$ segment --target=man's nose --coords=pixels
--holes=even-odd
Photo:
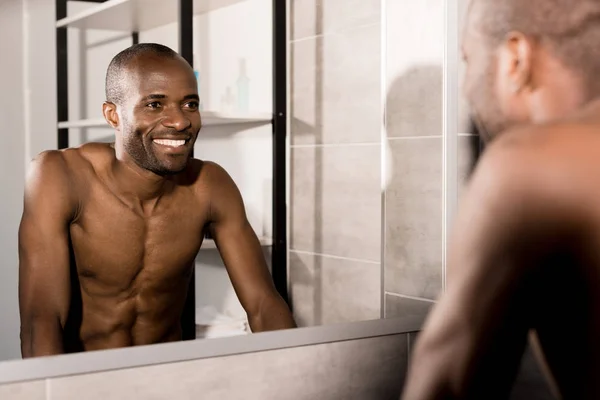
[[[172,108],[165,111],[165,117],[163,120],[162,124],[166,127],[179,131],[183,131],[187,129],[191,126],[191,121],[181,109],[177,108]]]

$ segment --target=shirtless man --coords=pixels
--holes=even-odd
[[[190,65],[170,48],[154,44],[138,44],[116,55],[108,68],[106,80],[107,101],[103,105],[103,116],[115,130],[115,144],[92,143],[61,151],[45,151],[33,161],[27,178],[23,214],[19,232],[20,260],[19,294],[21,323],[21,347],[23,358],[181,340],[180,320],[195,259],[207,230],[212,233],[240,301],[247,313],[253,332],[295,327],[295,323],[286,304],[275,290],[258,240],[246,217],[242,198],[230,176],[217,164],[190,158],[201,124],[196,79]]]
[[[429,316],[414,349],[403,397],[408,400],[465,398],[472,399],[506,398],[511,390],[530,331],[535,343],[539,343],[539,359],[557,396],[569,399],[600,399],[600,0],[472,0],[462,47],[467,65],[465,91],[481,131],[489,143],[471,182],[456,219],[447,268],[447,288]]]

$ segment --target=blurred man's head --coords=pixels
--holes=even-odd
[[[106,78],[106,101],[104,105],[104,115],[108,122],[116,128],[116,142],[124,151],[123,155],[142,168],[160,175],[174,174],[182,171],[187,164],[201,125],[198,103],[197,83],[192,67],[172,49],[162,45],[150,43],[142,43],[125,49],[114,57],[108,68]]]
[[[463,53],[467,67],[464,90],[476,124],[485,140],[489,140],[499,133],[515,124],[546,121],[561,117],[577,109],[600,95],[600,0],[471,0],[463,38]]]

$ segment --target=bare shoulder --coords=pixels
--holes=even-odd
[[[580,217],[577,199],[583,187],[579,179],[577,148],[582,145],[563,133],[572,130],[561,124],[549,124],[547,125],[523,126],[503,133],[486,149],[476,169],[468,188],[465,202],[469,203],[465,208],[471,207],[476,208],[483,207],[508,219],[519,220],[521,226],[528,229],[534,226],[564,226],[571,223]]]
[[[536,139],[538,131],[528,128],[518,128],[504,133],[487,146],[474,172],[471,182],[470,187],[489,194],[503,194],[504,198],[524,192],[531,188],[530,183],[535,180],[535,176],[541,166],[538,147],[539,143]]]
[[[24,194],[24,216],[31,215],[45,215],[64,216],[72,219],[77,212],[78,194],[73,179],[72,169],[64,151],[54,150],[49,150],[40,153],[30,162],[25,183]]]
[[[32,167],[37,166],[47,168],[59,168],[66,174],[78,172],[82,166],[94,166],[103,162],[107,162],[114,157],[114,150],[110,144],[106,143],[88,143],[81,146],[59,150],[47,150],[40,153],[32,160]]]
[[[70,166],[64,152],[59,150],[47,150],[40,153],[31,160],[27,173],[27,186],[36,185],[68,185],[70,178]]]
[[[222,166],[215,162],[211,161],[205,161],[194,159],[190,165],[190,169],[195,181],[194,185],[196,189],[195,194],[209,205],[211,219],[218,220],[226,216],[239,215],[244,215],[244,203],[240,191],[232,178],[229,174]]]
[[[84,165],[92,167],[96,169],[102,168],[102,166],[110,164],[116,157],[114,147],[112,143],[102,143],[90,142],[82,145],[76,148],[72,148],[65,151],[65,155],[70,158],[71,163],[76,163],[80,167]]]
[[[224,186],[235,185],[232,178],[223,167],[216,162],[196,159],[192,159],[189,165],[188,172],[185,179],[193,179],[196,186],[205,189],[209,189],[213,191],[223,187]]]
[[[40,190],[45,191],[59,190],[65,194],[65,198],[75,201],[78,196],[78,188],[81,182],[85,182],[98,166],[110,160],[111,149],[109,144],[99,143],[90,143],[79,147],[59,150],[45,150],[32,159],[28,167],[26,183],[26,192],[36,191]],[[114,158],[114,150],[112,153]]]

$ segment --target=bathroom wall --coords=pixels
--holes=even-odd
[[[0,182],[2,182],[3,193],[0,204],[0,220],[2,224],[0,231],[0,280],[3,286],[0,292],[0,303],[2,307],[0,311],[0,360],[20,357],[19,339],[18,288],[18,246],[16,233],[18,229],[22,207],[25,169],[23,159],[25,152],[25,106],[25,94],[23,88],[26,73],[24,51],[24,2],[20,0],[3,0],[0,4],[0,25],[3,38],[0,42],[0,88],[3,94],[0,98],[0,121],[2,121],[2,146],[0,146]]]
[[[291,72],[290,253],[290,288],[295,314],[302,325],[375,318],[378,314],[387,317],[425,315],[442,289],[443,281],[442,253],[443,149],[445,18],[443,0],[354,2],[351,7],[344,7],[336,1],[291,0]],[[477,137],[469,132],[468,115],[460,115],[457,172],[460,179],[457,195],[461,194],[478,148]]]
[[[289,48],[291,69],[290,80],[290,192],[289,261],[290,295],[296,319],[301,326],[380,318],[381,309],[381,134],[382,120],[381,91],[381,5],[379,0],[360,1],[338,0],[290,0],[291,27]]]
[[[386,41],[386,125],[389,160],[389,184],[385,191],[384,217],[385,225],[385,246],[384,273],[385,317],[394,317],[426,314],[443,288],[442,242],[443,238],[443,200],[446,195],[443,184],[443,119],[446,112],[443,99],[445,58],[457,56],[450,51],[444,52],[447,39],[445,31],[445,0],[425,0],[417,2],[398,0],[387,0],[385,37]],[[465,65],[460,60],[458,83],[458,116],[457,161],[455,168],[458,179],[456,196],[460,199],[479,151],[479,140],[471,128],[467,107],[461,90]],[[461,2],[459,6],[459,27],[461,31],[467,3]],[[454,134],[451,129],[446,134]]]
[[[254,399],[275,400],[332,399],[365,400],[398,399],[403,384],[408,356],[408,334],[393,335],[222,357],[97,373],[0,386],[0,398],[14,400],[31,400],[108,399],[197,399]]]
[[[444,0],[426,0],[418,1],[388,0],[385,14],[386,66],[386,139],[389,152],[389,183],[385,190],[384,226],[385,230],[383,287],[385,292],[385,317],[399,317],[413,315],[425,315],[442,289],[443,275],[442,265],[443,137],[443,89],[445,32]]]

